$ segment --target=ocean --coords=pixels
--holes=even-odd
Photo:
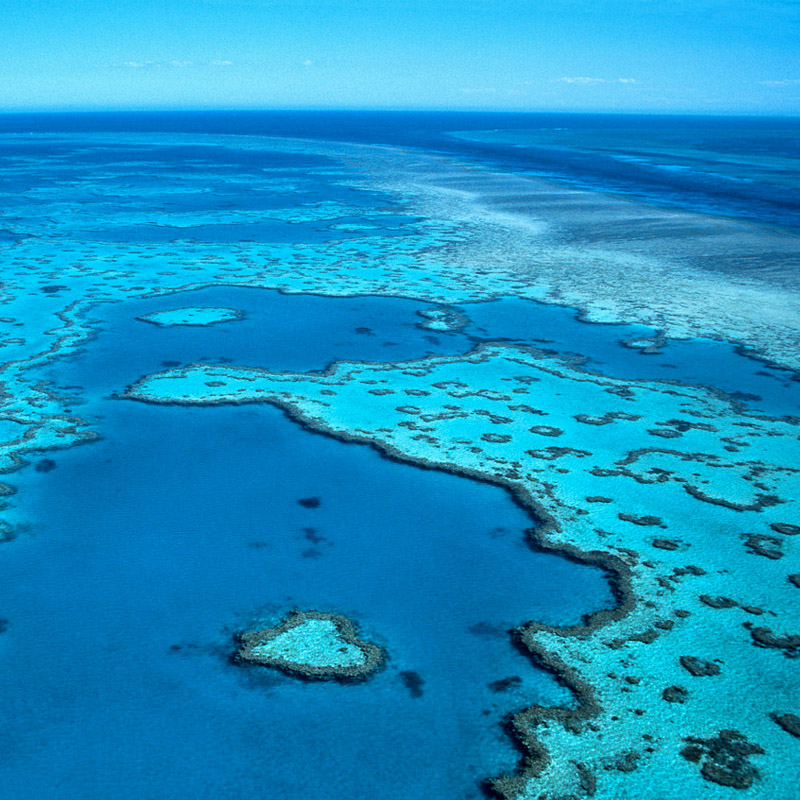
[[[650,385],[670,396],[723,398],[732,416],[786,426],[800,419],[800,389],[792,324],[800,219],[799,121],[788,119],[372,112],[155,112],[0,116],[0,238],[4,404],[0,410],[5,496],[0,666],[6,701],[0,727],[0,782],[9,798],[375,798],[479,797],[490,791],[486,780],[517,770],[522,746],[509,721],[529,706],[577,708],[582,696],[564,675],[520,642],[519,628],[529,622],[566,630],[619,605],[625,593],[618,570],[536,537],[559,512],[522,492],[522,450],[500,475],[384,444],[388,422],[366,404],[357,429],[331,383],[310,422],[276,403],[164,404],[139,402],[125,390],[145,376],[193,366],[248,367],[276,376],[333,374],[342,361],[368,373],[387,364],[411,376],[499,344],[618,387]],[[388,655],[382,669],[362,683],[310,681],[234,661],[237,634],[278,622],[295,608],[345,615]],[[185,308],[235,310],[237,318],[209,325],[153,325],[151,314]],[[565,532],[584,497],[559,494],[556,461],[540,484],[563,505]],[[517,431],[517,421],[480,408],[472,448],[487,431]],[[430,392],[407,390],[396,408],[424,414]],[[544,460],[560,458],[557,428],[543,426]],[[520,386],[515,398],[550,410],[549,401]],[[450,389],[444,408],[459,414],[467,401]],[[439,438],[413,421],[420,449]],[[435,314],[449,314],[456,324],[430,325]],[[745,314],[716,312],[728,299]],[[491,400],[512,383],[481,390]]]

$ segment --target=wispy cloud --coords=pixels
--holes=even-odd
[[[191,60],[177,59],[171,59],[167,60],[148,60],[138,61],[130,60],[122,62],[122,66],[127,68],[140,69],[153,68],[151,69],[171,68],[184,69],[197,66],[202,67],[210,66],[213,67],[227,67],[234,63],[230,60],[214,60],[207,62],[196,62]]]
[[[765,86],[773,86],[777,87],[782,86],[795,86],[800,85],[800,78],[796,79],[783,79],[779,80],[759,81],[758,84]]]
[[[635,78],[624,78],[608,79],[600,77],[587,77],[583,76],[571,77],[566,76],[551,80],[555,83],[556,82],[581,85],[589,85],[609,83],[634,84],[638,82]]]
[[[607,81],[603,78],[589,77],[563,77],[552,80],[552,82],[560,82],[570,84],[588,85],[593,84],[604,83]]]

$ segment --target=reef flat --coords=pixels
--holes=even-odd
[[[458,290],[499,292],[580,308],[587,321],[639,323],[657,329],[672,338],[705,337],[735,342],[771,360],[797,370],[800,366],[796,344],[800,335],[800,270],[800,239],[796,235],[706,215],[659,208],[600,193],[554,185],[549,181],[464,165],[452,159],[417,153],[398,161],[392,148],[366,148],[346,151],[332,147],[327,150],[369,177],[369,184],[403,200],[410,212],[424,219],[454,224],[445,246],[428,249],[424,264],[434,272],[462,273],[456,279]]]
[[[622,382],[590,375],[526,348],[490,344],[462,358],[437,358],[391,365],[337,364],[326,375],[274,373],[256,369],[198,365],[147,376],[127,390],[130,398],[152,403],[199,405],[271,402],[310,427],[345,439],[371,442],[396,458],[472,475],[507,486],[546,522],[533,533],[541,544],[596,559],[615,573],[621,605],[571,629],[548,628],[534,621],[518,630],[518,638],[540,662],[559,673],[581,699],[578,711],[531,707],[514,718],[514,728],[531,753],[521,774],[497,779],[495,789],[513,797],[584,795],[626,797],[633,772],[669,776],[691,795],[725,796],[726,786],[758,784],[764,796],[785,792],[798,744],[775,720],[797,711],[793,677],[798,649],[796,573],[800,564],[793,537],[800,493],[800,428],[797,422],[747,416],[723,395],[664,383]],[[697,741],[730,744],[703,750]]]
[[[383,663],[383,653],[379,647],[358,637],[354,624],[345,617],[313,611],[294,611],[278,627],[246,632],[240,636],[241,645],[235,657],[243,662],[268,666],[308,679],[361,680],[376,670]]]
[[[162,327],[183,326],[206,326],[241,319],[242,315],[238,309],[222,308],[197,307],[188,307],[155,312],[138,318]]]

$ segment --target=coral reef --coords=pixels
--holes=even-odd
[[[385,657],[380,647],[359,638],[354,624],[346,617],[314,611],[292,611],[278,627],[260,629],[241,633],[236,657],[239,662],[273,667],[305,679],[350,681],[364,679],[381,666]]]

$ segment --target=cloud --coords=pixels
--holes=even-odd
[[[563,77],[551,80],[551,82],[558,82],[577,85],[592,85],[608,83],[634,84],[638,82],[635,78],[623,78],[609,79],[598,77],[592,77],[578,76],[576,77]]]
[[[306,67],[310,67],[314,65],[314,61],[310,59],[305,59],[302,63],[302,65]]]
[[[191,67],[225,67],[233,65],[233,61],[225,59],[197,62],[190,60],[178,59],[162,60],[150,60],[136,61],[132,60],[124,61],[121,66],[128,68],[141,69],[148,68],[157,69],[170,68],[185,69]]]
[[[784,79],[780,80],[759,81],[758,84],[765,86],[771,86],[775,87],[782,86],[793,86],[800,85],[800,79]]]
[[[562,78],[555,79],[551,82],[561,82],[571,84],[589,85],[592,84],[602,83],[606,82],[604,78],[582,77],[560,77]]]

